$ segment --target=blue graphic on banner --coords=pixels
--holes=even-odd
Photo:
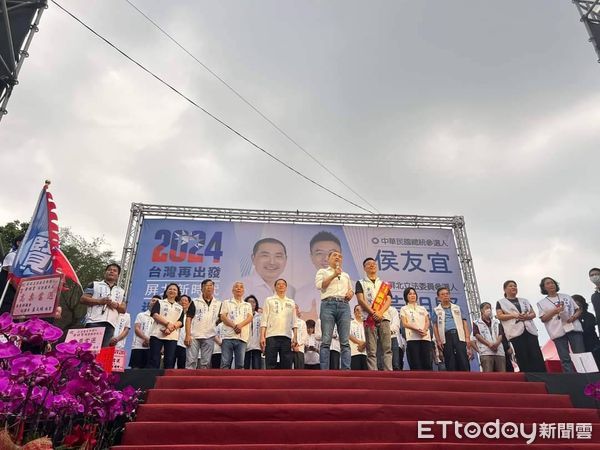
[[[200,285],[203,279],[212,279],[215,284],[216,298],[224,299],[230,298],[233,282],[243,281],[246,295],[255,294],[261,306],[269,295],[273,295],[273,285],[276,279],[283,278],[288,281],[288,295],[298,303],[305,320],[318,318],[320,303],[320,293],[313,284],[317,269],[327,266],[327,256],[331,250],[341,251],[344,257],[342,268],[354,282],[363,277],[362,262],[366,257],[373,257],[378,265],[380,277],[392,285],[393,306],[399,309],[405,303],[402,296],[404,288],[411,287],[418,291],[420,303],[429,310],[433,322],[434,317],[433,308],[437,305],[436,290],[440,287],[448,287],[453,301],[469,316],[460,267],[452,231],[447,229],[405,228],[375,228],[355,226],[330,226],[295,224],[242,223],[212,221],[163,219],[145,219],[142,226],[128,296],[128,312],[134,317],[146,309],[152,295],[162,295],[168,283],[175,282],[179,284],[181,291],[194,299],[201,296]],[[126,345],[129,350],[131,337]]]
[[[52,252],[50,239],[48,202],[47,199],[46,189],[43,189],[39,198],[30,224],[11,268],[11,272],[15,277],[20,278],[34,276],[48,275],[54,273],[52,262]]]

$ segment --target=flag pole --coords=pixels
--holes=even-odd
[[[2,305],[9,286],[10,282],[10,274],[9,272],[9,276],[1,297],[0,298],[0,308]],[[47,189],[51,183],[51,181],[47,179],[44,182],[44,187],[40,195],[40,199],[38,200],[38,204],[40,203],[41,197]],[[25,234],[23,241],[25,241],[28,236],[29,232],[29,226]],[[35,216],[35,212],[34,210],[34,214]],[[33,218],[32,216],[32,220],[33,222]],[[31,225],[31,220],[30,223]],[[18,256],[18,251],[17,254]]]

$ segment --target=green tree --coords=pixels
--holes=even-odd
[[[27,229],[29,224],[26,222],[20,222],[19,220],[15,220],[15,221],[7,223],[6,225],[0,227],[0,256],[3,258],[10,250],[13,244],[15,238],[20,235],[24,235]]]

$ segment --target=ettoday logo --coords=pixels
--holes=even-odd
[[[530,424],[509,422],[502,423],[498,420],[481,424],[476,422],[444,421],[418,421],[418,439],[447,439],[451,438],[462,439],[475,439],[486,438],[491,440],[506,439],[514,439],[523,440],[528,444],[532,444],[537,439],[573,439],[592,440],[592,423],[528,423]]]

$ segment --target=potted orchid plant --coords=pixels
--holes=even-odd
[[[117,376],[106,372],[96,361],[89,344],[73,341],[53,345],[62,337],[62,330],[43,320],[35,318],[19,323],[14,322],[9,314],[0,315],[0,449],[60,449],[74,448],[88,450],[109,448],[127,421],[132,419],[139,401],[140,392],[129,386],[121,390],[116,389]]]

